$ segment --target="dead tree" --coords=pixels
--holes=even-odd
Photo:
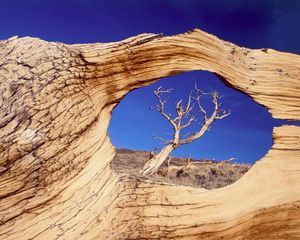
[[[183,169],[184,167],[185,166],[181,166],[171,165],[172,156],[171,158],[169,155],[167,162],[167,175],[169,175],[174,171],[179,171]]]
[[[232,157],[228,159],[222,161],[217,164],[217,167],[220,168],[234,160],[236,160],[236,158]]]
[[[192,161],[192,157],[190,153],[190,155],[187,159],[187,163],[184,167],[185,170],[199,169],[199,163],[200,165],[204,163],[201,161]]]
[[[173,139],[166,141],[160,137],[156,137],[163,141],[165,145],[159,152],[146,162],[142,170],[142,175],[150,175],[156,172],[161,165],[167,158],[172,151],[182,145],[190,143],[199,138],[207,131],[209,130],[211,125],[215,120],[224,118],[230,114],[230,112],[224,109],[220,108],[221,104],[219,101],[220,98],[218,93],[216,91],[209,93],[203,93],[195,84],[195,89],[190,92],[186,105],[183,104],[183,100],[178,101],[175,107],[176,113],[177,115],[173,118],[165,111],[166,99],[162,97],[163,94],[167,94],[171,93],[172,89],[165,90],[161,87],[154,91],[154,94],[158,100],[158,104],[153,108],[159,112],[172,126],[173,130]],[[198,115],[202,116],[203,120],[201,128],[196,132],[190,135],[185,138],[181,138],[181,131],[186,128],[192,125],[192,123],[197,122],[199,123],[199,117]],[[209,95],[212,97],[212,101],[214,105],[214,109],[211,115],[209,117],[207,112],[204,108],[201,102],[201,97],[204,95]]]

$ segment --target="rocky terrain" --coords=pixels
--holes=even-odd
[[[169,173],[168,170],[167,163],[163,164],[157,173],[149,176],[142,176],[140,172],[142,168],[149,156],[149,152],[145,151],[137,151],[125,149],[116,149],[116,155],[111,163],[112,168],[118,173],[122,175],[133,176],[141,180],[150,180],[154,182],[158,182],[204,188],[209,189],[213,189],[223,187],[231,184],[235,182],[239,179],[253,166],[248,164],[222,163],[212,160],[192,160],[190,166],[187,166],[188,158],[180,158],[172,157],[170,164]]]

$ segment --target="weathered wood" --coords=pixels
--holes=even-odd
[[[172,186],[146,182],[137,182],[133,179],[121,179],[110,169],[109,164],[114,155],[114,150],[107,135],[107,129],[113,108],[131,90],[151,83],[162,77],[199,69],[214,72],[226,83],[250,96],[259,103],[267,107],[275,118],[300,120],[300,56],[271,50],[252,50],[238,47],[199,30],[195,30],[187,33],[169,37],[151,34],[143,34],[117,43],[68,45],[44,41],[30,37],[9,39],[0,42],[0,233],[0,239],[140,239],[144,238],[229,239],[298,239],[300,235],[300,136],[300,128],[295,126],[283,126],[274,129],[274,145],[267,155],[255,165],[244,177],[234,184],[224,188],[211,191],[180,186]]]

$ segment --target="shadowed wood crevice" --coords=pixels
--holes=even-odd
[[[159,78],[194,70],[208,70],[222,77],[223,81],[267,107],[274,117],[289,120],[300,120],[300,91],[299,87],[300,67],[300,57],[294,54],[278,52],[270,49],[253,50],[239,47],[196,29],[186,33],[168,37],[155,34],[143,34],[115,43],[103,43],[66,45],[28,37],[0,41],[0,239],[156,239],[167,238],[206,239],[297,239],[300,233],[299,212],[300,190],[299,174],[300,166],[300,128],[296,126],[283,126],[274,129],[274,146],[262,160],[258,161],[246,175],[233,185],[213,191],[173,185],[167,185],[133,179],[122,179],[113,172],[109,165],[114,156],[114,149],[107,134],[107,129],[113,108],[131,90],[153,83]]]

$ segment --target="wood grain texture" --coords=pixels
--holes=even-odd
[[[250,96],[259,103],[267,107],[274,117],[291,120],[300,120],[300,56],[268,49],[254,50],[239,47],[196,29],[187,33],[169,37],[152,34],[144,34],[114,43],[104,43],[69,45],[44,41],[30,37],[9,39],[0,42],[0,222],[0,239],[174,239],[178,238],[193,239],[300,239],[300,128],[296,126],[283,126],[273,129],[274,145],[265,157],[256,163],[252,169],[241,179],[228,187],[210,191],[203,189],[138,181],[133,178],[122,178],[112,171],[109,164],[115,154],[107,133],[107,129],[113,108],[131,90],[153,83],[159,78],[193,70],[207,70],[215,73],[226,83]]]

